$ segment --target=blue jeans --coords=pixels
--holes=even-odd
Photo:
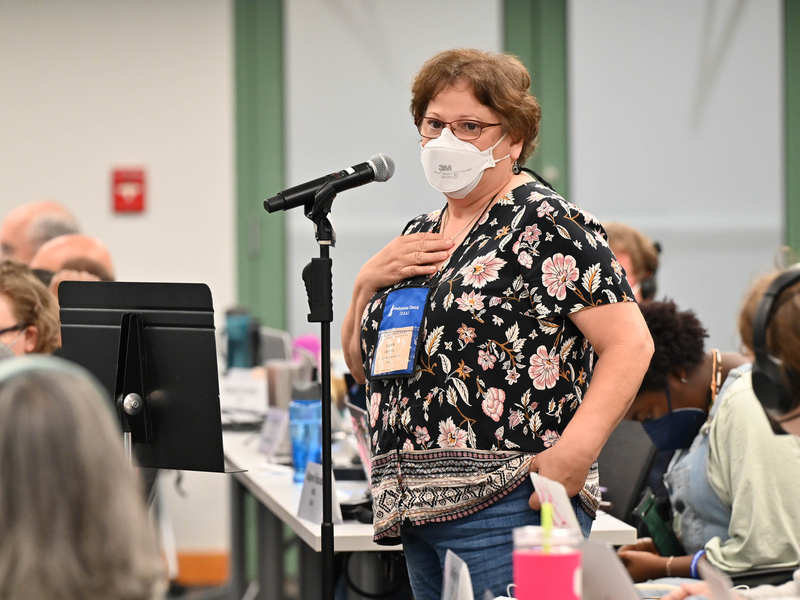
[[[448,549],[458,555],[468,566],[476,600],[483,600],[485,590],[490,590],[493,597],[506,595],[513,596],[507,589],[513,581],[512,552],[513,548],[512,532],[514,528],[540,524],[540,512],[529,509],[528,500],[534,490],[530,478],[526,480],[500,501],[469,516],[446,522],[403,526],[401,536],[412,589],[416,600],[441,600],[444,561]],[[592,524],[592,519],[581,506],[576,496],[573,503],[584,536],[588,537]]]

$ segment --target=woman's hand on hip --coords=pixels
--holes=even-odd
[[[560,482],[566,489],[567,493],[570,498],[578,494],[583,488],[593,460],[587,462],[569,451],[565,446],[557,444],[533,457],[530,464],[529,472],[536,472],[549,479]],[[541,503],[535,491],[529,499],[529,506],[536,511],[541,508]]]

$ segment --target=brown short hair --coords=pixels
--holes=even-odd
[[[514,142],[522,140],[523,144],[519,162],[524,163],[535,151],[538,139],[541,108],[535,96],[530,93],[531,78],[523,63],[515,56],[505,53],[491,53],[473,49],[454,49],[439,53],[425,62],[413,80],[410,110],[415,121],[424,116],[430,101],[440,92],[458,83],[465,83],[470,85],[477,100],[498,114],[504,131]]]
[[[794,374],[800,376],[800,308],[800,281],[782,291],[774,301],[772,315],[768,324],[765,339],[767,352],[782,361],[788,375]],[[738,321],[740,338],[745,347],[753,354],[754,321],[757,309],[767,289],[783,271],[776,271],[759,277],[747,293],[740,312]],[[800,405],[800,389],[793,389],[794,406]],[[797,380],[797,377],[788,376],[789,381]]]
[[[49,354],[60,346],[60,329],[59,310],[55,297],[33,273],[29,267],[22,262],[12,259],[2,259],[0,263],[0,293],[5,294],[11,301],[15,317],[18,323],[28,326],[35,326],[38,332],[36,345],[33,352]]]
[[[635,276],[640,280],[656,275],[659,264],[659,247],[644,234],[637,229],[624,223],[611,221],[603,224],[609,244],[613,252],[617,253],[624,252],[630,255]]]

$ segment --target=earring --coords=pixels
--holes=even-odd
[[[516,162],[516,159],[513,163],[512,168],[512,173],[514,174],[518,174],[521,172],[521,168],[517,160]]]

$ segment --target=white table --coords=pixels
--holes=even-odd
[[[301,545],[301,598],[314,598],[319,596],[319,582],[312,574],[321,572],[321,538],[320,525],[296,516],[303,484],[293,482],[291,467],[269,464],[258,450],[258,435],[253,433],[224,432],[223,439],[226,463],[229,469],[244,471],[235,474],[232,480],[232,501],[231,578],[234,597],[241,598],[245,587],[244,560],[244,525],[243,506],[245,489],[258,500],[258,541],[259,561],[258,578],[261,588],[259,599],[279,600],[283,599],[283,524],[287,526],[305,543]],[[374,552],[400,550],[401,546],[381,546],[373,543],[373,525],[347,521],[334,526],[334,551],[339,552]],[[593,524],[590,540],[618,545],[636,542],[637,535],[635,528],[601,511]],[[336,487],[341,490],[357,485],[363,488],[364,482],[337,482]]]
[[[592,541],[602,542],[616,546],[635,543],[637,539],[637,532],[636,528],[602,511],[598,511],[597,516],[593,524],[589,539]]]

